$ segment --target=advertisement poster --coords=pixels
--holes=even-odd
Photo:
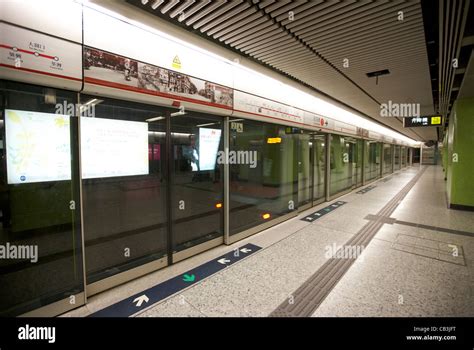
[[[82,176],[84,179],[122,176],[143,175],[147,175],[149,171],[148,124],[143,122],[128,121],[99,118],[81,118],[81,142]]]
[[[68,115],[54,114],[5,109],[5,128],[7,167],[7,176],[8,184],[15,184],[67,180],[71,179],[70,120]]]
[[[150,93],[169,98],[179,97],[199,103],[211,104],[227,108],[232,108],[233,102],[233,89],[189,76],[184,74],[133,60],[124,57],[99,50],[85,47],[84,52],[85,52],[84,65],[84,75],[87,82],[113,87],[125,89],[129,89],[133,91]]]

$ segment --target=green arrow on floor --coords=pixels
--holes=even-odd
[[[188,275],[189,274],[184,274],[183,277],[183,281],[188,282],[193,282],[195,280],[195,276],[194,274]]]

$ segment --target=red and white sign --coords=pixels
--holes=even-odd
[[[80,45],[46,35],[3,23],[0,23],[0,61],[1,71],[0,76],[9,78],[10,71],[23,72],[24,77],[23,81],[38,82],[31,75],[31,73],[39,74],[53,78],[58,78],[80,82],[82,79],[82,60],[81,55],[82,51]],[[43,81],[44,85],[48,83]]]
[[[251,115],[267,117],[275,120],[288,121],[303,125],[304,121],[304,112],[301,110],[296,108],[263,98],[240,91],[234,91],[234,110],[237,112],[241,112],[251,114]]]

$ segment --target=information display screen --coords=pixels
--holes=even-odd
[[[8,184],[13,184],[71,180],[70,120],[70,116],[66,115],[5,109],[5,129],[7,168],[7,178]]]
[[[214,170],[216,165],[217,153],[219,146],[221,135],[221,129],[203,128],[199,128],[199,170]]]
[[[144,122],[140,122],[98,118],[81,118],[81,155],[82,179],[124,176],[141,175],[145,175],[149,173],[148,123]]]

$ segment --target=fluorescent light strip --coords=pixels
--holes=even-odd
[[[146,119],[146,122],[152,122],[165,119],[165,117],[161,116],[157,116],[159,117],[149,118],[151,119]]]

